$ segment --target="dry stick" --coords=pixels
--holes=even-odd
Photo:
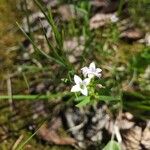
[[[7,76],[7,92],[9,96],[8,100],[10,105],[10,111],[13,111],[13,103],[12,96],[12,92],[11,79],[9,73]]]
[[[119,113],[115,122],[114,128],[115,134],[119,144],[121,144],[122,140],[121,134],[120,133],[120,129],[118,123],[122,118],[122,105],[121,108],[119,111]]]
[[[12,150],[16,150],[17,147],[22,140],[24,136],[22,135],[21,134],[14,144],[12,148]]]

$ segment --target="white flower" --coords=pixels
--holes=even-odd
[[[117,14],[113,14],[110,19],[112,23],[116,23],[119,19],[116,15]]]
[[[95,63],[93,62],[88,66],[90,67],[84,67],[81,69],[84,76],[84,77],[88,76],[89,78],[93,78],[94,76],[101,77],[101,73],[99,72],[103,71],[99,68],[96,68]]]
[[[83,80],[78,76],[76,75],[74,75],[74,81],[76,85],[73,86],[71,90],[71,92],[80,92],[84,95],[87,96],[88,94],[87,86],[90,82],[90,78],[87,78]]]

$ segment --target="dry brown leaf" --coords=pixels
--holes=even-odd
[[[90,2],[93,7],[93,10],[96,10],[96,12],[107,13],[112,13],[118,10],[119,2],[115,0],[91,0]]]
[[[77,38],[79,37],[75,37],[69,40],[65,41],[64,42],[64,48],[67,54],[68,58],[71,63],[75,63],[77,61],[77,57],[80,57],[81,56],[84,49],[84,37],[80,36],[82,37]]]
[[[141,150],[140,139],[141,141],[142,128],[138,126],[134,126],[136,127],[129,129],[131,130],[126,130],[121,134],[123,138],[123,144],[125,148],[125,150]]]
[[[147,126],[144,130],[142,135],[142,139],[141,137],[142,140],[141,143],[146,149],[150,149],[150,120]]]
[[[58,12],[61,16],[61,19],[64,21],[70,21],[71,19],[80,18],[83,16],[82,12],[78,10],[76,10],[76,7],[74,5],[70,4],[66,4],[59,6],[58,11]]]
[[[93,16],[90,20],[90,29],[96,29],[100,27],[102,27],[106,25],[111,22],[111,18],[116,14],[112,13],[114,14],[109,14],[97,13],[97,14]]]
[[[135,124],[136,123],[132,121],[133,117],[133,115],[131,113],[127,112],[122,114],[122,118],[118,121],[118,125],[121,130],[128,129],[132,128]]]
[[[132,41],[137,40],[143,37],[144,35],[144,34],[140,29],[136,28],[131,28],[133,29],[129,29],[121,33],[120,36],[121,38],[129,40],[134,40]]]
[[[48,125],[44,124],[42,125],[38,131],[38,133],[37,133],[39,137],[48,142],[51,143],[59,145],[74,145],[76,142],[73,138],[69,137],[65,137],[61,135],[60,134],[58,131],[58,129],[61,127],[62,123],[61,125],[61,120],[60,118],[56,118],[50,123],[52,123],[49,128]]]
[[[106,7],[108,5],[108,1],[106,0],[91,0],[91,2],[90,2],[92,6],[99,7]]]

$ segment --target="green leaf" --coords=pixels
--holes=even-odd
[[[113,140],[111,140],[111,142],[110,140],[106,146],[105,146],[103,150],[121,150],[121,148],[120,144]]]
[[[75,101],[83,101],[85,98],[85,96],[80,96],[76,97]]]
[[[85,97],[81,102],[76,105],[78,107],[82,107],[86,105],[90,102],[90,97]]]
[[[120,96],[114,97],[115,96],[111,96],[101,95],[100,97],[99,95],[99,100],[102,101],[118,101],[122,98]]]

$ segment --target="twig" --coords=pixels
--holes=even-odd
[[[11,79],[9,74],[8,73],[7,84],[7,91],[9,98],[8,96],[8,100],[10,105],[10,111],[14,110],[13,109],[13,105],[12,107],[13,103],[12,96],[12,92]]]
[[[12,148],[12,150],[16,150],[17,147],[22,140],[24,136],[22,135],[20,135],[16,142],[14,144]]]

